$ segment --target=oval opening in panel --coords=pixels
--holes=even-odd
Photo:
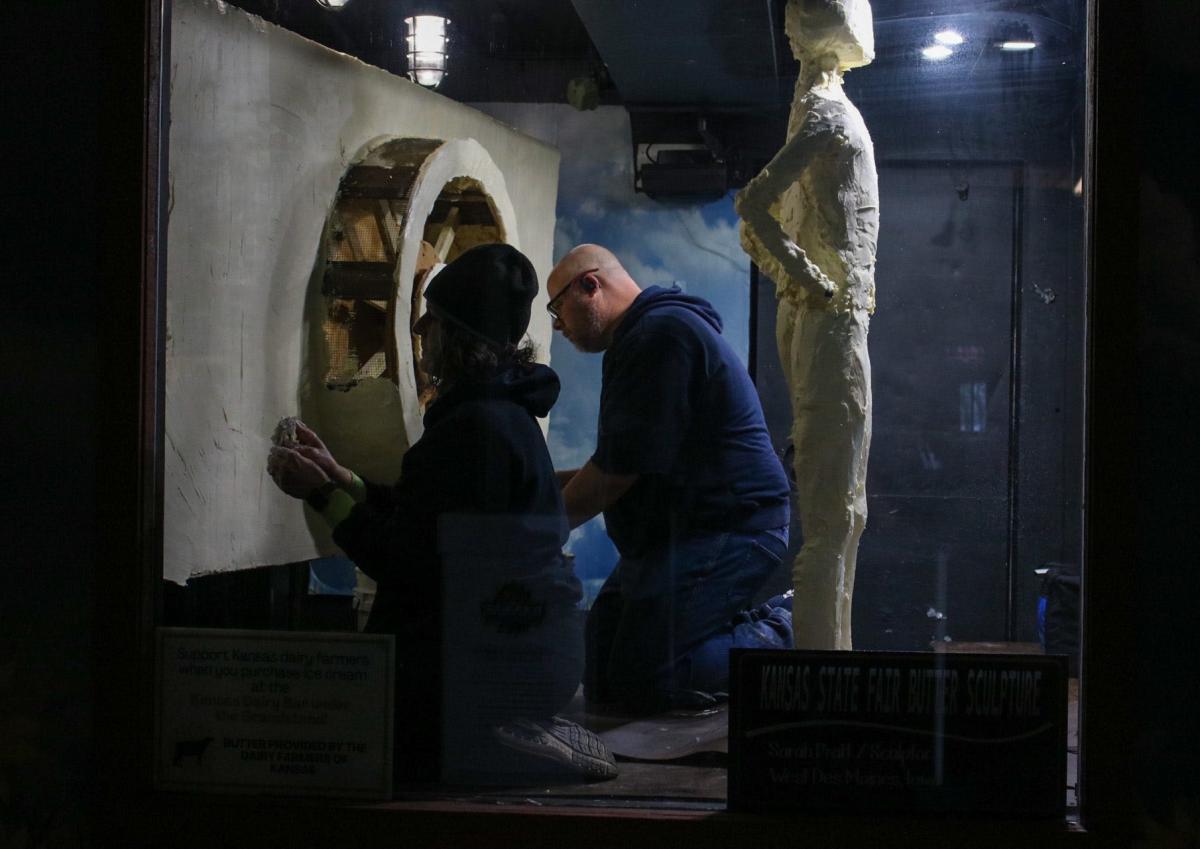
[[[500,173],[484,149],[472,140],[395,139],[374,146],[344,173],[325,231],[324,263],[312,338],[320,349],[312,360],[307,394],[314,408],[307,413],[339,460],[384,482],[396,479],[404,452],[421,434],[424,408],[432,396],[432,384],[420,370],[420,339],[411,331],[423,310],[422,295],[426,283],[443,265],[474,245],[497,242],[516,243],[512,207]]]

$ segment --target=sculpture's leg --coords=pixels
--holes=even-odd
[[[865,399],[861,441],[856,448],[853,460],[855,466],[854,475],[855,486],[852,510],[852,523],[849,535],[845,542],[843,591],[840,596],[841,604],[839,611],[839,649],[852,649],[852,632],[851,619],[853,594],[859,541],[866,526],[867,514],[866,477],[872,426],[872,405],[870,363],[866,348],[866,340],[864,332],[861,362],[864,379]]]
[[[869,363],[866,352],[866,315],[853,312],[840,313],[802,305],[791,314],[779,311],[781,356],[786,358],[793,412],[792,440],[795,451],[798,510],[804,542],[793,567],[796,648],[813,649],[851,649],[850,614],[857,546],[866,518],[865,477],[869,440],[868,417],[870,408]]]

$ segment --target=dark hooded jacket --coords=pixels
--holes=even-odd
[[[490,616],[501,632],[526,629],[524,651],[554,656],[537,665],[532,675],[546,673],[547,681],[528,683],[524,697],[533,703],[532,687],[551,712],[561,690],[568,700],[579,680],[582,633],[573,615],[581,596],[580,584],[562,551],[569,529],[544,436],[535,418],[546,416],[559,394],[558,376],[545,365],[504,369],[486,382],[459,382],[435,401],[424,416],[424,433],[403,457],[400,479],[392,487],[367,482],[368,498],[334,529],[333,539],[378,586],[367,630],[397,635],[397,742],[412,762],[436,765],[443,657],[443,609],[452,635],[485,633],[480,617]],[[497,597],[481,600],[471,593],[503,573],[508,587]],[[458,565],[450,577],[460,583],[447,586],[448,557]],[[529,610],[536,611],[538,628],[526,628]],[[487,671],[497,674],[502,658]]]
[[[640,294],[623,317],[604,356],[597,448],[592,460],[605,473],[639,476],[638,482],[605,513],[607,531],[623,556],[636,557],[672,538],[723,531],[759,531],[785,526],[789,520],[789,486],[783,466],[771,443],[757,393],[741,361],[721,335],[722,319],[707,301],[684,293],[677,287],[666,289],[653,285]]]
[[[571,606],[580,599],[578,582],[560,555],[569,530],[545,439],[535,417],[545,417],[560,391],[557,375],[546,366],[537,365],[525,370],[509,369],[484,382],[461,382],[435,401],[424,416],[424,433],[403,457],[400,479],[391,487],[368,482],[368,499],[335,528],[333,539],[359,567],[379,584],[367,630],[414,637],[431,632],[442,582],[439,527],[449,536],[459,520],[469,524],[471,517],[500,517],[509,522],[508,538],[497,541],[527,560],[537,560],[535,581],[557,588]]]

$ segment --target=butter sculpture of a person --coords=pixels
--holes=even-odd
[[[874,50],[871,9],[867,0],[788,0],[785,30],[801,68],[793,100],[785,146],[736,197],[743,248],[778,287],[777,341],[793,411],[792,438],[803,544],[793,566],[795,646],[804,649],[852,649],[851,610],[857,549],[867,516],[865,484],[871,427],[871,382],[867,340],[870,314],[874,311],[874,273],[878,226],[878,184],[871,139],[860,113],[843,92],[842,72],[871,62]]]

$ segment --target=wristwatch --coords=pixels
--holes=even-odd
[[[339,487],[333,480],[327,480],[320,486],[314,489],[305,497],[305,501],[315,510],[319,512],[323,511],[328,504],[331,495]]]

